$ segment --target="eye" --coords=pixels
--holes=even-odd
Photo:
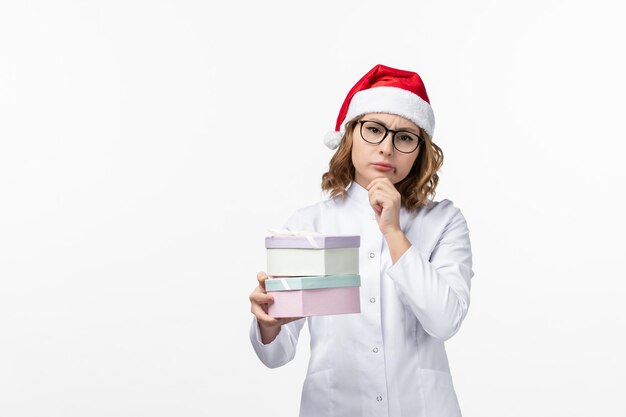
[[[412,135],[404,133],[400,133],[398,136],[399,140],[409,143],[415,140],[415,139]]]
[[[382,131],[378,128],[373,126],[367,126],[366,129],[373,133],[379,133]]]

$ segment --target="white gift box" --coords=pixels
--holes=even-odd
[[[358,248],[342,248],[340,249],[320,249],[316,250],[298,249],[275,249],[267,251],[267,274],[271,276],[304,276],[327,275],[350,274],[358,274]]]
[[[308,276],[354,274],[359,274],[359,254],[360,236],[326,236],[322,235],[308,236],[289,236],[281,235],[266,237],[267,259],[267,274],[271,276]]]

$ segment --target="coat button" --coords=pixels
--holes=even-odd
[[[376,346],[374,349],[373,347],[373,352],[376,353],[378,353],[378,349]]]
[[[374,258],[375,254],[372,252],[370,252],[369,256],[370,258]]]
[[[382,401],[382,396],[377,396],[376,399],[379,403],[380,402]]]
[[[370,303],[375,303],[376,299],[373,297],[369,299]]]

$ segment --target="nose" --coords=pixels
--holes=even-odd
[[[387,134],[383,140],[378,146],[379,146],[379,151],[384,154],[389,155],[390,155],[394,152],[393,139],[394,133],[392,132],[387,132]]]

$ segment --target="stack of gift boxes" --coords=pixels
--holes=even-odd
[[[265,290],[274,297],[274,303],[269,305],[268,314],[273,317],[299,317],[354,313],[360,313],[360,291],[359,256],[360,236],[346,235],[281,235],[267,236],[265,240],[267,255],[267,273],[269,277],[265,282]]]

